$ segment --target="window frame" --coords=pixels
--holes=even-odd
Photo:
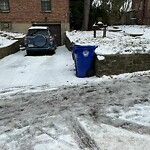
[[[8,30],[12,29],[12,22],[1,22],[1,29],[4,30]]]
[[[0,12],[10,12],[10,9],[9,0],[4,0],[0,2]]]
[[[41,0],[41,11],[44,12],[51,12],[52,4],[51,5],[51,0]],[[49,2],[49,6],[48,4]]]

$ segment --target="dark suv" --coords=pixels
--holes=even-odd
[[[42,52],[50,54],[54,54],[57,47],[56,40],[55,42],[55,37],[50,30],[49,27],[39,26],[34,26],[29,28],[27,34],[25,38],[25,48],[28,56],[29,55],[30,55],[37,52]]]

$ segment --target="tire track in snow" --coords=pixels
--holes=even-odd
[[[71,116],[68,120],[69,127],[74,137],[78,144],[81,149],[90,150],[100,150],[100,149],[96,143],[84,129],[81,125],[78,120],[72,117]]]

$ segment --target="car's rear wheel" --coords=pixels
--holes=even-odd
[[[54,51],[53,49],[52,54],[55,54],[55,50]]]
[[[52,51],[48,51],[47,54],[50,55],[54,55],[55,54],[55,50],[50,50]]]
[[[29,56],[33,55],[33,53],[32,52],[27,50],[26,52],[28,57]]]

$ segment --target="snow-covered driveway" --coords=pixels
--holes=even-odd
[[[67,75],[70,79],[70,76],[75,77],[74,73],[74,69],[73,62],[71,56],[71,54],[67,51],[65,47],[59,47],[57,50],[56,54],[52,56],[26,56],[26,52],[25,51],[21,51],[10,56],[6,57],[0,61],[0,71],[1,69],[0,78],[0,88],[4,88],[20,86],[37,86],[49,84],[52,86],[65,84],[65,81],[67,84]]]
[[[150,144],[150,119],[149,115],[150,109],[150,71],[106,77],[99,78],[95,77],[87,78],[77,78],[75,75],[74,64],[70,52],[63,46],[58,48],[55,55],[51,56],[25,56],[26,52],[22,51],[0,60],[0,143],[0,150],[149,150]]]

